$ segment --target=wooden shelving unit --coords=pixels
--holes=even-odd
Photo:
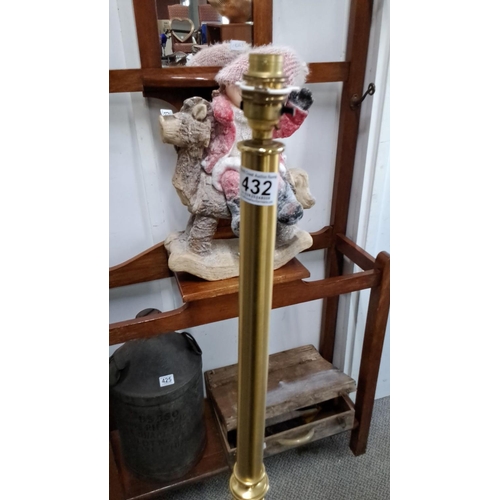
[[[390,280],[389,255],[383,251],[375,258],[345,236],[359,123],[359,107],[350,107],[354,95],[362,96],[372,11],[372,0],[351,0],[346,61],[310,64],[309,83],[330,82],[343,82],[337,152],[334,182],[330,225],[312,234],[313,244],[309,251],[325,249],[327,257],[325,279],[306,281],[310,273],[296,259],[275,272],[272,308],[278,308],[324,298],[324,304],[319,352],[324,359],[332,362],[339,296],[364,289],[371,290],[359,375],[355,385],[357,391],[353,425],[347,430],[351,433],[350,448],[356,456],[365,452],[369,433],[377,379],[389,310]],[[238,313],[238,283],[235,279],[218,282],[205,282],[184,273],[172,273],[168,267],[168,256],[161,242],[124,263],[110,269],[110,288],[166,278],[174,276],[184,303],[179,308],[154,315],[110,324],[109,344],[113,345],[134,339],[149,337],[168,331],[179,330],[236,317]],[[179,108],[185,98],[195,95],[210,98],[211,89],[216,88],[214,77],[219,68],[161,68],[160,47],[157,40],[155,0],[134,0],[134,7],[142,68],[127,70],[110,70],[110,92],[127,92],[142,91],[145,97],[158,97]],[[209,443],[201,460],[189,476],[169,484],[148,483],[135,478],[126,468],[121,458],[119,436],[112,423],[110,427],[110,500],[153,499],[165,491],[228,470],[222,439],[215,423],[213,413],[208,402],[204,411]],[[272,43],[272,3],[265,0],[253,0],[254,45]],[[355,263],[363,271],[351,274],[344,274],[344,258]],[[227,236],[227,228],[221,227],[219,237]]]

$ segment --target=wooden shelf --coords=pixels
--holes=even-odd
[[[185,272],[174,272],[181,296],[184,302],[190,302],[223,296],[237,293],[239,288],[239,278],[235,277],[223,280],[213,281],[207,281]],[[309,271],[295,258],[280,268],[274,271],[274,275],[273,284],[286,283],[311,277]]]
[[[145,338],[169,331],[180,330],[236,317],[238,316],[238,280],[234,278],[212,282],[201,280],[185,273],[178,273],[177,280],[179,290],[184,302],[181,307],[154,315],[112,323],[109,327],[109,344],[113,345],[139,338]],[[275,279],[273,287],[273,309],[352,292],[379,286],[382,274],[374,258],[343,235],[337,235],[336,241],[339,245],[339,251],[360,267],[367,270],[349,275],[337,276],[311,281],[303,281],[309,276],[309,272],[296,258],[275,272]],[[126,262],[110,269],[110,282],[116,287],[156,279],[160,279],[175,276],[168,268],[168,256],[162,242]],[[317,233],[317,240],[322,242],[331,240],[331,231],[326,230]]]
[[[196,88],[199,93],[203,88],[217,88],[215,77],[220,67],[184,67],[141,69],[119,69],[109,70],[109,92],[113,93],[145,91],[152,88],[161,89],[168,89],[170,93],[187,88]],[[350,63],[341,61],[334,62],[308,63],[310,71],[306,83],[342,82],[346,81],[349,73]]]
[[[123,488],[124,498],[128,500],[140,500],[153,499],[166,492],[207,478],[229,470],[225,452],[221,443],[217,426],[209,402],[205,400],[204,416],[207,434],[207,444],[202,458],[186,476],[171,482],[162,482],[148,481],[137,477],[127,468],[122,456],[118,431],[114,430],[110,434],[111,448],[118,471],[118,476]]]

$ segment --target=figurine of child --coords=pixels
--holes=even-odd
[[[292,49],[286,47],[262,46],[251,50],[240,55],[220,70],[215,78],[220,87],[213,94],[212,104],[214,121],[213,135],[205,157],[201,164],[205,171],[212,176],[212,185],[224,194],[231,217],[231,226],[235,235],[239,235],[240,207],[239,185],[240,177],[241,155],[237,147],[239,141],[251,139],[252,132],[241,108],[242,97],[240,88],[237,84],[248,70],[248,53],[258,53],[283,54],[284,62],[284,73],[287,78],[285,85],[301,87],[304,83],[308,71],[307,66]],[[301,88],[300,91],[292,91],[289,95],[284,111],[273,135],[276,139],[289,137],[301,126],[308,114],[308,110],[313,101],[309,89]],[[284,154],[280,158],[278,192],[278,221],[286,225],[293,225],[303,217],[303,207],[297,200],[287,176]]]

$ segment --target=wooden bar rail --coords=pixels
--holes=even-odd
[[[150,316],[110,324],[109,331],[109,344],[112,345],[139,338],[146,338],[165,332],[184,329],[227,319],[238,317],[238,292],[228,295],[205,299],[186,303],[174,310]],[[347,276],[343,276],[308,282],[301,280],[289,283],[275,285],[273,289],[273,309],[352,292],[375,287],[380,279],[378,270],[370,270]]]

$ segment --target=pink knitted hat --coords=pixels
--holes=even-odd
[[[186,66],[225,66],[242,54],[242,52],[240,51],[231,50],[230,42],[224,42],[211,45],[202,49],[194,55],[186,64]],[[251,47],[248,43],[244,52],[250,51]]]
[[[253,48],[248,52],[241,54],[235,59],[220,70],[214,78],[220,85],[225,84],[225,85],[232,84],[243,79],[243,75],[248,71],[249,63],[249,53],[280,54],[283,56],[283,70],[287,80],[286,84],[290,86],[303,86],[309,71],[307,65],[291,47],[267,45]]]

